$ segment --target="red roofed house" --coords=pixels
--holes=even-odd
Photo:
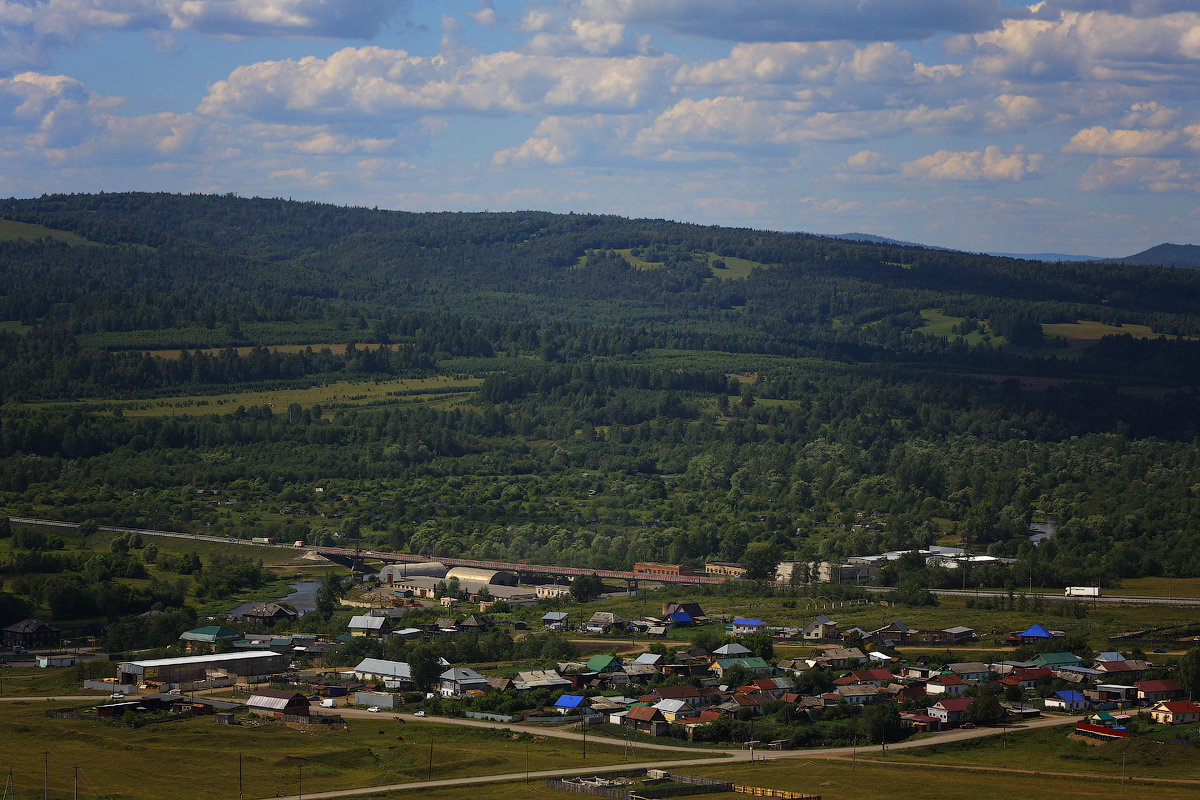
[[[854,683],[866,683],[881,688],[894,681],[895,677],[891,672],[886,669],[878,668],[873,669],[856,669],[851,671],[850,674],[854,679]]]
[[[1200,722],[1200,706],[1189,700],[1179,700],[1175,701],[1159,701],[1150,711],[1150,715],[1157,724],[1176,725]]]
[[[1183,692],[1181,684],[1176,679],[1163,679],[1159,680],[1141,681],[1134,684],[1139,700],[1149,703],[1156,703],[1162,700],[1169,700],[1179,697]]]
[[[957,697],[963,694],[967,687],[966,683],[955,674],[943,674],[935,676],[928,680],[926,687],[927,694],[934,695],[944,695],[948,697]]]
[[[943,727],[950,727],[957,726],[961,721],[963,713],[975,698],[967,697],[957,697],[942,700],[927,708],[927,715],[941,720]]]

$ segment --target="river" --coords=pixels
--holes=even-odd
[[[292,590],[290,594],[278,601],[290,605],[302,615],[314,610],[317,591],[321,585],[321,581],[302,581],[288,584]],[[229,612],[229,616],[239,616],[249,609],[261,604],[266,601],[254,601],[238,605]]]

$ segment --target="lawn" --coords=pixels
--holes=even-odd
[[[295,403],[307,408],[320,403],[325,409],[341,406],[361,406],[385,404],[423,404],[442,405],[459,403],[469,398],[482,382],[482,378],[454,378],[440,376],[431,378],[378,381],[344,381],[297,389],[283,389],[175,397],[152,400],[114,401],[81,401],[81,404],[103,403],[106,408],[119,408],[126,416],[195,416],[232,413],[239,407],[271,407],[275,413],[283,413],[290,404]],[[36,405],[61,408],[65,405],[57,402]]]
[[[432,724],[396,724],[389,715],[369,720],[349,719],[345,728],[319,732],[295,731],[276,723],[239,714],[242,725],[217,727],[209,716],[132,729],[118,728],[97,722],[48,718],[42,712],[64,703],[4,703],[4,725],[0,727],[0,752],[5,754],[3,767],[12,767],[16,796],[29,797],[41,792],[44,767],[47,763],[51,796],[68,796],[72,789],[73,765],[79,765],[79,786],[83,797],[129,798],[174,800],[179,797],[266,797],[297,792],[302,774],[305,793],[422,780],[429,774],[431,741],[433,776],[445,778],[546,769],[608,765],[649,757],[645,751],[626,754],[624,747],[589,740],[585,761],[580,742],[503,731]],[[688,754],[656,754],[652,757],[686,758]],[[242,776],[242,793],[238,786],[239,758]]]
[[[1132,738],[1119,742],[1092,743],[1068,736],[1069,728],[1044,728],[1010,735],[988,737],[921,748],[891,751],[886,758],[890,761],[930,764],[967,765],[1026,769],[1050,772],[1085,772],[1120,777],[1123,765],[1128,776],[1200,780],[1200,761],[1194,748],[1163,745],[1146,738]]]
[[[32,224],[4,219],[0,219],[0,241],[10,241],[49,238],[61,241],[71,245],[81,245],[96,246],[96,243],[90,241],[71,232],[49,228],[38,224]]]

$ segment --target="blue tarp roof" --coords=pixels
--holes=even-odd
[[[1026,630],[1018,635],[1021,637],[1038,638],[1051,638],[1051,634],[1042,626],[1039,624],[1033,624]]]
[[[584,698],[583,696],[578,696],[563,694],[554,703],[555,707],[566,708],[576,708],[583,702]]]
[[[668,618],[676,622],[693,622],[691,615],[684,611],[677,611],[668,615]]]
[[[764,624],[761,620],[742,618],[736,618],[732,621],[734,625],[752,626],[758,626]]]
[[[1074,690],[1062,690],[1055,693],[1059,699],[1065,702],[1078,702],[1086,700],[1080,693]]]

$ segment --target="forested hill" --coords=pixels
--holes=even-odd
[[[1045,263],[889,244],[608,216],[542,213],[409,213],[231,196],[99,193],[0,202],[0,504],[13,513],[309,539],[332,535],[347,517],[390,548],[619,566],[647,557],[700,564],[766,550],[785,555],[833,555],[940,541],[1021,557],[1048,582],[1072,580],[1101,564],[1120,574],[1200,574],[1193,491],[1200,423],[1200,272],[1125,264]],[[1030,551],[1024,530],[1036,511],[1063,522],[1052,544]],[[201,488],[235,502],[198,502]],[[887,524],[859,525],[859,514],[879,514]]]
[[[1200,269],[1200,246],[1185,244],[1181,245],[1177,244],[1164,243],[1120,260],[1124,263],[1157,265],[1161,266]]]

